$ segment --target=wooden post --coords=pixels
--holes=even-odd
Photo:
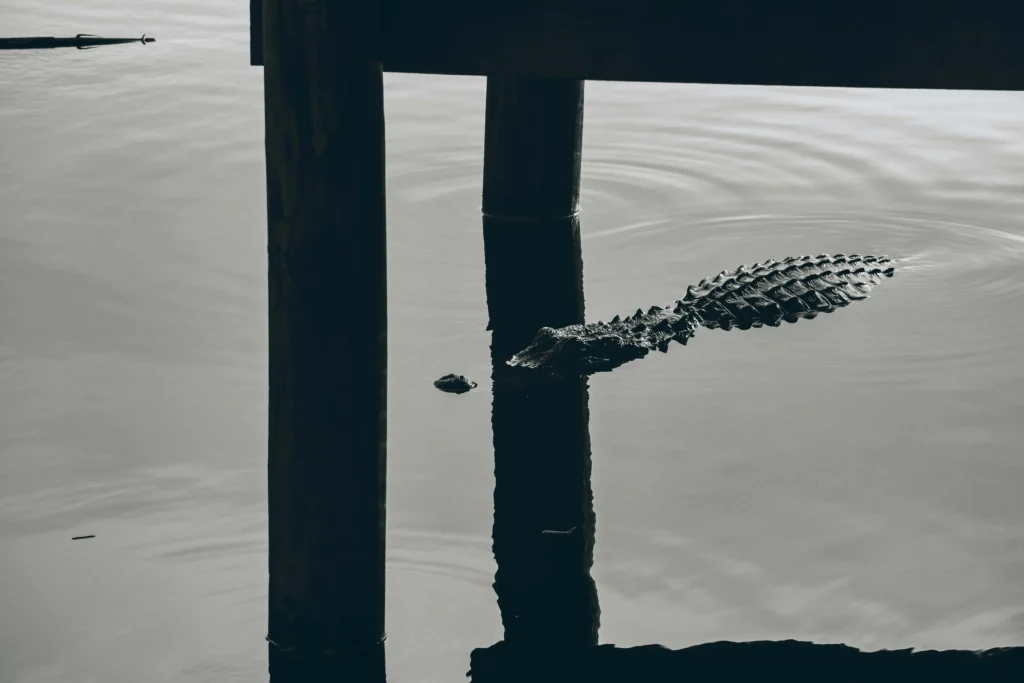
[[[585,377],[554,379],[507,366],[506,360],[526,346],[540,327],[572,324],[584,320],[584,305],[578,207],[584,82],[572,80],[517,80],[488,78],[483,210],[487,297],[492,338],[493,430],[495,473],[493,548],[498,567],[494,584],[504,627],[504,642],[521,652],[551,647],[588,647],[596,644],[599,616],[596,588],[589,572],[593,562],[595,522],[591,495],[588,395]]]
[[[493,338],[501,353],[513,354],[527,345],[539,327],[568,325],[583,320],[582,265],[578,216],[581,159],[584,81],[557,79],[518,79],[489,77],[487,83],[483,192],[482,203],[489,329],[502,333]]]
[[[487,80],[483,192],[483,215],[516,223],[534,223],[572,217],[578,214],[581,160],[584,82],[579,80],[555,79],[520,79],[491,77]]]
[[[376,1],[264,0],[264,33],[269,306],[269,635],[272,673],[294,668],[281,662],[336,656],[350,650],[377,647],[384,637],[384,552],[386,456],[386,282],[384,136],[382,65],[376,58],[380,34],[380,4]]]

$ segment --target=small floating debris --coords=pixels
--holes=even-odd
[[[540,534],[547,535],[571,535],[575,531],[576,527],[574,526],[566,530],[542,530]]]
[[[434,381],[434,386],[438,389],[445,392],[459,394],[467,392],[478,386],[476,382],[469,380],[466,376],[450,373]]]
[[[91,534],[87,535],[84,535],[72,537],[71,541],[72,540],[79,540],[95,538],[95,534]]]
[[[144,34],[141,38],[106,38],[90,34],[78,34],[73,37],[39,36],[0,38],[0,50],[71,48],[84,49],[105,45],[125,44],[138,42],[143,44],[155,42],[155,39]]]

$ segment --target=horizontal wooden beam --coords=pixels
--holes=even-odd
[[[1024,44],[1015,4],[1007,3],[1004,10],[984,12],[980,3],[940,1],[905,3],[850,2],[818,3],[750,0],[439,0],[388,0],[381,53],[386,71],[442,74],[765,85],[1024,90]]]
[[[668,0],[385,0],[383,35],[375,50],[387,71],[440,74],[734,84],[1007,90],[1024,90],[1024,42],[1019,31],[1022,10],[1012,3],[986,13],[981,2],[934,0],[930,2],[851,2],[816,3],[754,0],[688,1]],[[261,0],[252,0],[252,64],[262,64]]]

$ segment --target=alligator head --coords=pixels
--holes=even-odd
[[[625,363],[645,356],[653,349],[666,351],[671,340],[685,344],[696,328],[696,321],[678,316],[639,316],[635,318],[558,328],[544,327],[539,330],[529,346],[508,361],[509,365],[530,369],[556,371],[561,374],[588,374],[613,370]]]

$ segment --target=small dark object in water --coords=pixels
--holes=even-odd
[[[124,44],[138,42],[144,44],[154,42],[155,39],[144,35],[140,38],[105,38],[89,34],[78,34],[72,37],[34,36],[28,37],[0,38],[0,50],[29,49],[45,49],[69,47],[80,49],[88,49],[96,46],[105,45]]]
[[[71,540],[79,540],[86,539],[95,538],[95,535],[89,534],[91,535],[85,535],[73,537],[72,538]]]
[[[434,381],[434,386],[442,391],[459,394],[467,392],[477,387],[477,383],[470,380],[463,375],[458,375],[450,373]]]

